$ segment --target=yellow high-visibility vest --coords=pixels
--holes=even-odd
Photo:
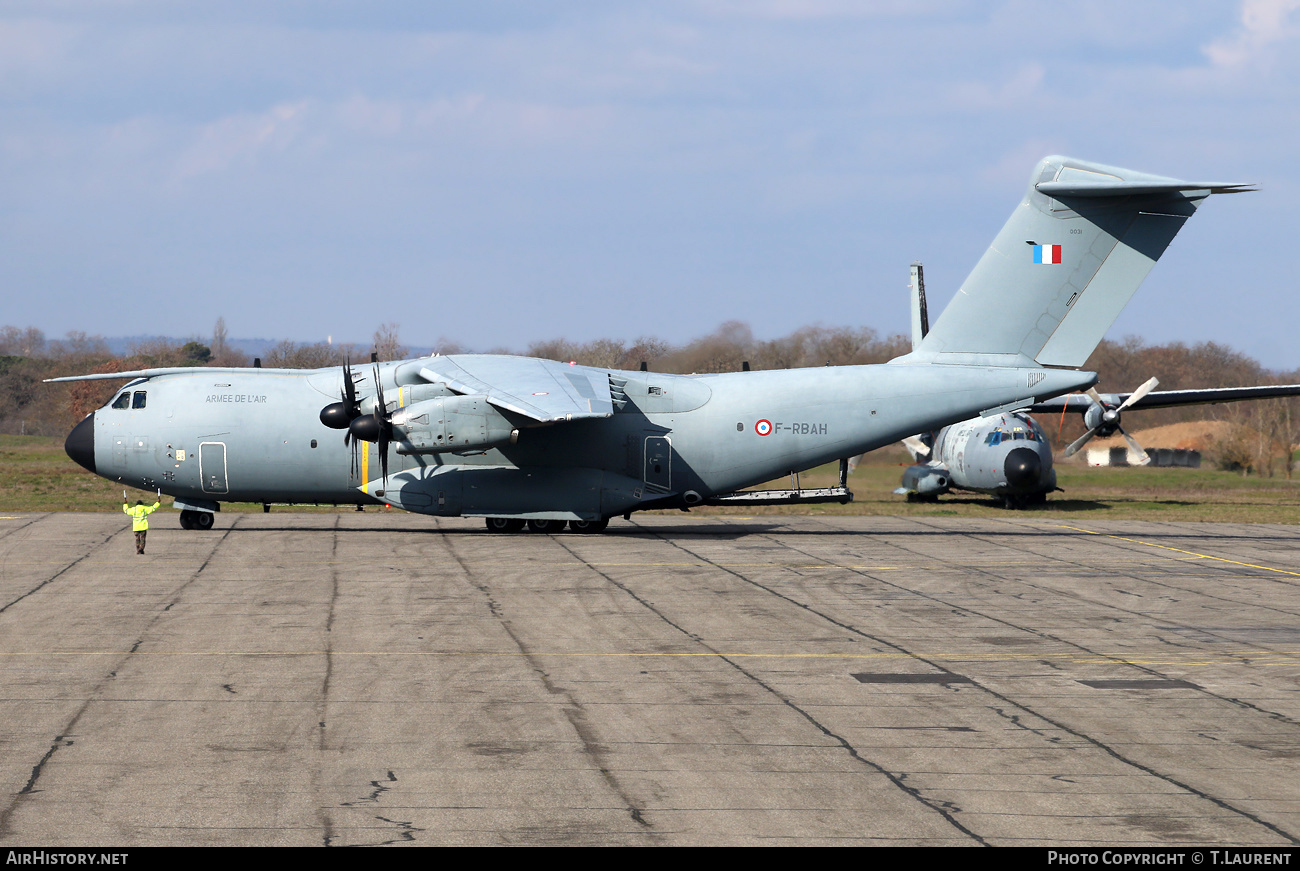
[[[123,508],[124,513],[132,517],[132,527],[134,532],[147,531],[149,527],[147,519],[147,515],[159,508],[160,502],[156,502],[151,506],[140,505],[130,506],[124,503]]]

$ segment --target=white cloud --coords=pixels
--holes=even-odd
[[[1033,99],[1040,93],[1046,74],[1045,68],[1037,62],[1030,62],[1022,65],[1011,75],[1000,82],[968,81],[958,83],[953,89],[953,107],[962,111],[977,112],[1012,110],[1023,111],[1028,109]]]
[[[732,17],[746,17],[782,20],[809,20],[845,18],[915,17],[932,14],[941,9],[968,5],[957,0],[702,0],[701,7],[711,14]]]
[[[1242,0],[1239,27],[1236,32],[1207,46],[1205,52],[1215,66],[1229,68],[1237,68],[1268,59],[1275,47],[1300,35],[1300,29],[1291,20],[1292,15],[1300,6],[1300,0]]]
[[[239,162],[255,160],[261,152],[268,150],[282,151],[290,148],[306,120],[308,104],[303,102],[276,105],[262,113],[231,115],[201,126],[194,142],[179,156],[175,169],[177,177],[183,179],[224,170]]]

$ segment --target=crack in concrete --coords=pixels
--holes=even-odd
[[[563,712],[582,744],[585,752],[595,763],[596,768],[609,788],[618,796],[632,820],[656,841],[661,837],[653,831],[653,824],[645,819],[644,811],[623,786],[607,762],[608,751],[588,722],[582,704],[568,691],[556,685],[536,655],[515,631],[509,620],[504,617],[488,586],[477,579],[467,564],[447,538],[442,539],[447,551],[458,564],[468,582],[483,594],[489,603],[489,609],[503,630],[517,647],[548,693],[562,697],[566,702]]]
[[[55,753],[61,747],[73,746],[74,742],[70,736],[74,735],[77,725],[93,704],[99,701],[106,686],[116,679],[121,668],[139,648],[150,630],[168,610],[163,607],[143,627],[139,637],[128,652],[122,654],[114,665],[87,695],[80,706],[60,731],[40,761],[33,767],[31,776],[26,784],[0,812],[0,840],[11,837],[10,825],[12,818],[26,797],[39,792],[37,784]],[[190,585],[197,581],[234,528],[233,524],[214,544],[211,551],[198,568],[170,596],[169,606],[176,603]],[[89,552],[49,580],[51,581],[65,573],[88,556]],[[108,536],[101,542],[101,546],[121,531]]]

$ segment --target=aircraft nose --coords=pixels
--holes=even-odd
[[[65,450],[69,457],[92,473],[96,472],[94,445],[94,423],[95,413],[91,412],[71,431],[65,442]]]
[[[1037,453],[1032,449],[1021,447],[1013,450],[1007,455],[1004,466],[1007,483],[1011,487],[1019,489],[1026,489],[1038,485],[1042,468],[1042,463]]]

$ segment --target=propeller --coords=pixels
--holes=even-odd
[[[322,409],[319,416],[322,423],[330,428],[347,430],[353,420],[362,415],[356,395],[355,385],[349,359],[343,370],[343,389],[341,401],[329,404]],[[345,433],[345,446],[350,440],[350,433]]]
[[[1140,458],[1138,465],[1144,465],[1150,462],[1150,458],[1136,440],[1123,429],[1120,422],[1122,411],[1139,401],[1158,386],[1158,378],[1152,377],[1135,391],[1121,404],[1112,407],[1093,387],[1088,392],[1094,403],[1085,411],[1085,423],[1091,427],[1084,435],[1066,447],[1063,454],[1066,458],[1076,453],[1095,436],[1108,437],[1116,432],[1121,434],[1133,452]]]
[[[375,409],[373,413],[368,415],[360,415],[351,420],[348,427],[350,435],[356,439],[377,443],[382,475],[385,489],[388,469],[388,447],[393,433],[391,418],[387,411],[380,374],[377,364],[374,368],[374,380],[377,393]]]
[[[343,388],[340,401],[325,406],[321,411],[319,416],[322,423],[328,427],[345,430],[344,439],[345,446],[351,446],[351,471],[353,478],[359,474],[359,465],[356,446],[353,442],[350,427],[352,422],[361,416],[360,404],[357,399],[356,385],[349,357],[343,369]]]
[[[931,445],[927,443],[923,437],[918,435],[913,435],[907,437],[902,440],[903,443],[911,453],[915,459],[928,458],[932,450]]]

